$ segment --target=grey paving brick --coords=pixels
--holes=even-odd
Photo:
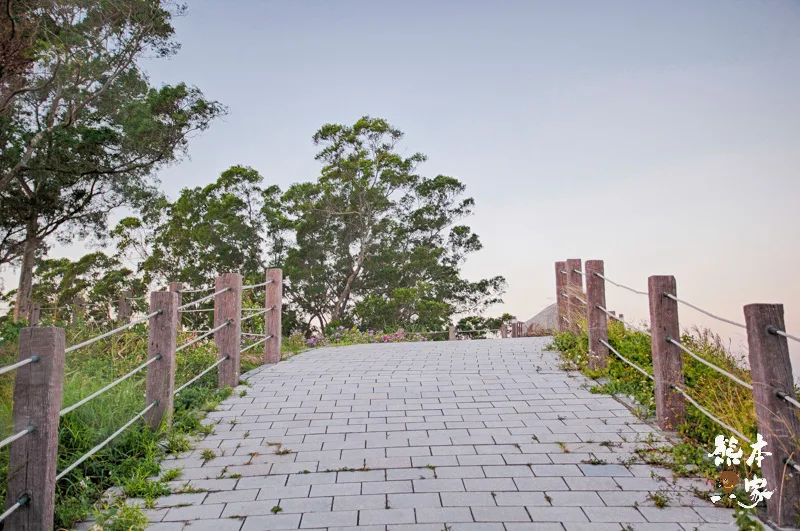
[[[178,490],[185,482],[208,493],[173,495],[157,500],[163,507],[147,511],[154,529],[163,531],[297,529],[339,531],[440,531],[446,522],[452,531],[549,531],[618,530],[628,524],[638,531],[665,531],[701,529],[731,529],[732,511],[675,492],[668,507],[657,509],[647,494],[665,488],[689,491],[694,480],[680,479],[673,486],[650,477],[652,472],[671,479],[670,471],[640,464],[625,468],[616,462],[632,456],[640,439],[658,432],[632,415],[621,402],[583,390],[584,377],[569,378],[558,369],[558,353],[543,350],[547,337],[496,340],[365,345],[317,349],[242,376],[252,384],[244,398],[235,393],[202,422],[215,425],[216,433],[198,442],[195,450],[165,461],[164,469],[183,467],[184,477],[169,485]],[[204,465],[199,454],[202,448],[214,449],[218,458]],[[294,452],[287,455],[275,455],[268,442],[279,442]],[[591,465],[585,462],[597,456],[609,464]],[[222,470],[242,477],[216,479]],[[284,513],[272,514],[270,509],[279,502]],[[343,468],[357,469],[366,466],[370,471],[338,471]],[[566,444],[567,454],[557,442]]]
[[[472,508],[473,515],[476,522],[528,522],[532,520],[524,507],[492,507],[481,506]]]
[[[381,510],[365,510],[359,511],[359,525],[399,524],[415,522],[415,513],[414,509],[385,509]]]

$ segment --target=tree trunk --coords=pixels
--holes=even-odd
[[[17,296],[14,315],[14,322],[18,322],[21,319],[27,319],[31,303],[33,271],[35,260],[35,254],[39,245],[39,241],[37,237],[37,233],[38,225],[37,220],[35,217],[28,221],[26,229],[26,239],[24,245]]]

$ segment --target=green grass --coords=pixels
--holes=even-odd
[[[201,420],[231,393],[232,389],[217,389],[217,371],[213,370],[176,396],[172,426],[153,431],[140,422],[135,423],[112,442],[57,483],[55,515],[56,528],[71,528],[76,523],[89,517],[97,517],[95,505],[110,486],[120,486],[125,496],[150,500],[170,492],[165,482],[177,477],[175,472],[168,472],[159,480],[150,480],[160,472],[159,460],[167,454],[186,451],[190,448],[189,435],[213,432],[213,425],[202,425]],[[60,419],[58,470],[63,470],[91,448],[109,436],[144,408],[145,374],[144,370]],[[63,406],[73,404],[128,372],[146,360],[147,342],[147,326],[142,324],[67,355],[64,379]],[[177,354],[176,388],[193,377],[218,359],[218,351],[212,341],[203,341]],[[114,503],[104,503],[99,521],[114,520],[103,527],[106,531],[118,529],[135,530],[144,528],[135,513],[141,510]],[[12,414],[14,371],[0,377],[0,439],[13,433]],[[0,322],[0,366],[16,361],[18,332],[21,326]],[[57,323],[66,329],[67,345],[78,343],[112,327],[99,328],[95,325]],[[0,504],[5,499],[8,470],[8,447],[0,450]],[[260,355],[242,356],[242,374],[260,365]],[[190,335],[179,334],[178,345],[187,341]]]
[[[634,399],[641,417],[653,420],[655,412],[654,386],[652,381],[610,353],[607,369],[592,372],[588,367],[588,337],[583,330],[580,334],[562,333],[556,334],[550,349],[560,351],[564,370],[577,370],[590,377],[603,381],[590,388],[590,392],[617,395],[626,395]],[[714,450],[714,438],[719,434],[731,435],[687,402],[686,422],[677,429],[682,440],[680,444],[665,447],[651,440],[636,452],[640,459],[648,463],[670,467],[677,476],[700,476],[716,480],[719,471],[707,454]],[[754,405],[751,392],[710,368],[683,354],[684,387],[688,394],[721,420],[755,441],[757,431]],[[717,336],[706,330],[694,329],[683,334],[681,341],[688,348],[706,360],[749,382],[750,376],[741,359],[732,353]],[[653,372],[649,337],[643,333],[625,329],[621,323],[609,322],[609,343],[624,356],[649,373]],[[747,468],[743,459],[740,468],[740,477],[752,477],[753,470]],[[724,497],[717,505],[736,503]],[[739,446],[749,455],[750,447],[745,443]]]

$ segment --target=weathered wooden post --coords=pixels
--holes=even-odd
[[[398,330],[396,332],[397,337],[400,339],[404,339],[404,328],[398,328]]]
[[[145,421],[154,429],[158,429],[163,421],[170,423],[173,410],[173,396],[175,379],[176,357],[175,353],[176,347],[178,314],[177,293],[165,291],[150,292],[150,313],[160,312],[149,319],[148,360],[156,357],[160,357],[159,361],[154,362],[147,367],[146,385],[146,406],[158,401],[156,406],[149,410],[145,415]]]
[[[510,324],[511,332],[511,337],[516,339],[517,335],[517,321],[516,317],[512,317],[511,320]]]
[[[566,331],[567,325],[565,320],[567,317],[567,299],[566,286],[567,280],[566,261],[555,261],[556,286],[557,320],[557,330],[560,332]]]
[[[776,489],[773,495],[767,502],[767,515],[779,526],[789,526],[797,523],[795,519],[800,512],[800,474],[784,462],[787,457],[796,463],[800,461],[800,423],[797,410],[783,398],[795,399],[791,362],[786,338],[775,332],[785,330],[783,304],[751,304],[744,307],[749,349],[748,353],[753,389],[758,431],[769,445],[762,449],[773,453],[762,460],[761,468],[769,490]]]
[[[180,306],[182,305],[182,294],[183,282],[170,282],[168,285],[168,291],[171,292],[177,293],[177,305]],[[177,331],[180,332],[183,330],[182,322],[183,322],[182,316],[179,311],[177,323]]]
[[[570,330],[575,334],[580,333],[580,321],[586,316],[583,305],[578,299],[583,293],[583,279],[581,274],[575,271],[582,271],[581,259],[568,259],[565,264],[567,273],[566,277],[567,279],[566,289],[568,297],[567,302],[567,316],[570,322]]]
[[[452,341],[456,340],[455,326],[451,326],[453,325],[449,326],[449,334],[448,338],[451,342]]]
[[[618,317],[619,317],[619,321],[618,321],[623,328],[624,330],[625,328],[625,323],[623,322],[624,318],[624,316],[621,312]]]
[[[600,308],[605,308],[606,303],[605,296],[605,281],[600,275],[604,275],[604,262],[600,260],[587,260],[585,266],[587,301],[587,309],[589,356],[589,368],[593,370],[603,369],[607,366],[609,353],[608,348],[599,341],[608,342],[608,329],[607,316]]]
[[[19,338],[19,352],[18,359],[22,361],[37,356],[36,360],[17,369],[14,391],[13,415],[14,433],[18,434],[26,430],[30,432],[11,443],[9,458],[9,474],[5,507],[9,509],[25,496],[29,496],[29,502],[10,515],[5,522],[5,530],[49,530],[54,528],[54,513],[58,452],[58,430],[63,387],[63,376],[65,360],[65,332],[63,328],[49,327],[22,328]]]
[[[281,358],[281,345],[282,323],[281,319],[282,309],[282,270],[277,268],[267,270],[266,279],[269,283],[266,287],[265,307],[267,311],[265,315],[265,333],[268,338],[265,342],[264,353],[264,362],[270,364],[279,362]]]
[[[28,323],[30,327],[38,326],[40,320],[41,310],[41,306],[39,302],[32,302],[29,308]]]
[[[237,273],[226,273],[216,278],[215,291],[219,291],[227,288],[231,288],[215,297],[214,318],[214,329],[226,322],[230,323],[214,333],[215,342],[219,349],[219,356],[224,359],[227,355],[227,361],[221,363],[218,368],[218,384],[220,388],[237,386],[239,382],[240,366],[241,332],[242,294],[242,276]]]
[[[133,293],[129,290],[124,290],[126,291],[122,291],[121,295],[118,301],[118,305],[117,320],[120,324],[124,324],[129,322],[132,313],[130,299]]]
[[[500,325],[500,330],[501,338],[507,338],[507,326],[505,322],[502,322]]]
[[[666,296],[665,294],[676,296],[676,282],[674,276],[651,276],[648,280],[649,303],[651,327],[651,348],[655,385],[655,394],[657,419],[662,429],[673,431],[685,420],[686,407],[684,396],[674,390],[671,386],[683,386],[682,360],[680,348],[666,340],[680,341],[677,301]]]

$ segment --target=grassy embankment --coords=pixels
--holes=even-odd
[[[556,334],[550,348],[561,353],[564,369],[577,370],[595,380],[596,384],[590,388],[591,392],[626,396],[633,399],[637,406],[634,412],[642,419],[654,420],[655,410],[654,383],[610,352],[607,369],[592,372],[588,366],[588,339],[585,320],[581,327],[581,333],[576,335],[568,332]],[[726,438],[733,435],[707,417],[688,402],[686,422],[677,429],[681,443],[671,446],[648,444],[636,450],[639,462],[667,467],[678,477],[703,477],[716,482],[720,472],[708,454],[714,451],[714,438],[723,433]],[[684,353],[683,362],[684,388],[690,396],[719,419],[755,441],[757,430],[753,398],[750,391]],[[707,330],[695,329],[682,333],[681,342],[700,357],[750,383],[750,374],[741,357],[732,353],[719,336]],[[609,343],[622,355],[649,373],[653,374],[650,339],[645,333],[626,329],[620,322],[612,321],[609,325]],[[737,519],[742,529],[758,528],[745,511],[740,510],[735,500],[724,497],[716,504],[737,509]],[[751,451],[750,446],[739,441],[745,455],[738,469],[740,478],[752,478],[755,468],[747,467],[744,461]],[[734,493],[741,502],[751,503],[741,481]],[[708,499],[709,492],[696,492],[698,496]],[[765,459],[782,458],[776,454]],[[768,434],[762,434],[768,442]]]
[[[179,474],[172,472],[158,482],[147,479],[160,473],[160,457],[190,449],[190,435],[212,432],[213,428],[200,423],[206,413],[231,394],[231,389],[217,389],[217,371],[213,370],[176,396],[173,424],[155,432],[145,427],[143,422],[135,423],[107,446],[57,483],[55,519],[57,529],[69,529],[78,521],[91,517],[97,518],[104,531],[143,530],[147,522],[141,510],[119,502],[96,507],[103,493],[111,486],[120,486],[126,497],[144,498],[148,502],[170,491],[165,481],[179,479]],[[144,408],[145,370],[141,372],[60,419],[58,469],[63,470],[91,448],[109,436]],[[67,355],[64,378],[63,405],[71,405],[125,374],[146,360],[148,329],[142,324]],[[177,354],[176,388],[199,373],[218,359],[218,351],[210,337]],[[13,433],[12,419],[14,371],[0,377],[0,439]],[[5,322],[0,333],[0,366],[16,361],[19,326]],[[110,324],[102,328],[86,323],[69,324],[43,322],[43,326],[58,325],[67,329],[67,345],[76,344],[114,326]],[[0,451],[0,504],[5,499],[8,470],[8,446]],[[262,364],[260,346],[242,354],[242,374]],[[306,349],[302,338],[292,337],[283,341],[284,356],[290,356]],[[179,332],[177,345],[183,344],[198,335]],[[260,332],[257,327],[250,325],[250,331]]]

